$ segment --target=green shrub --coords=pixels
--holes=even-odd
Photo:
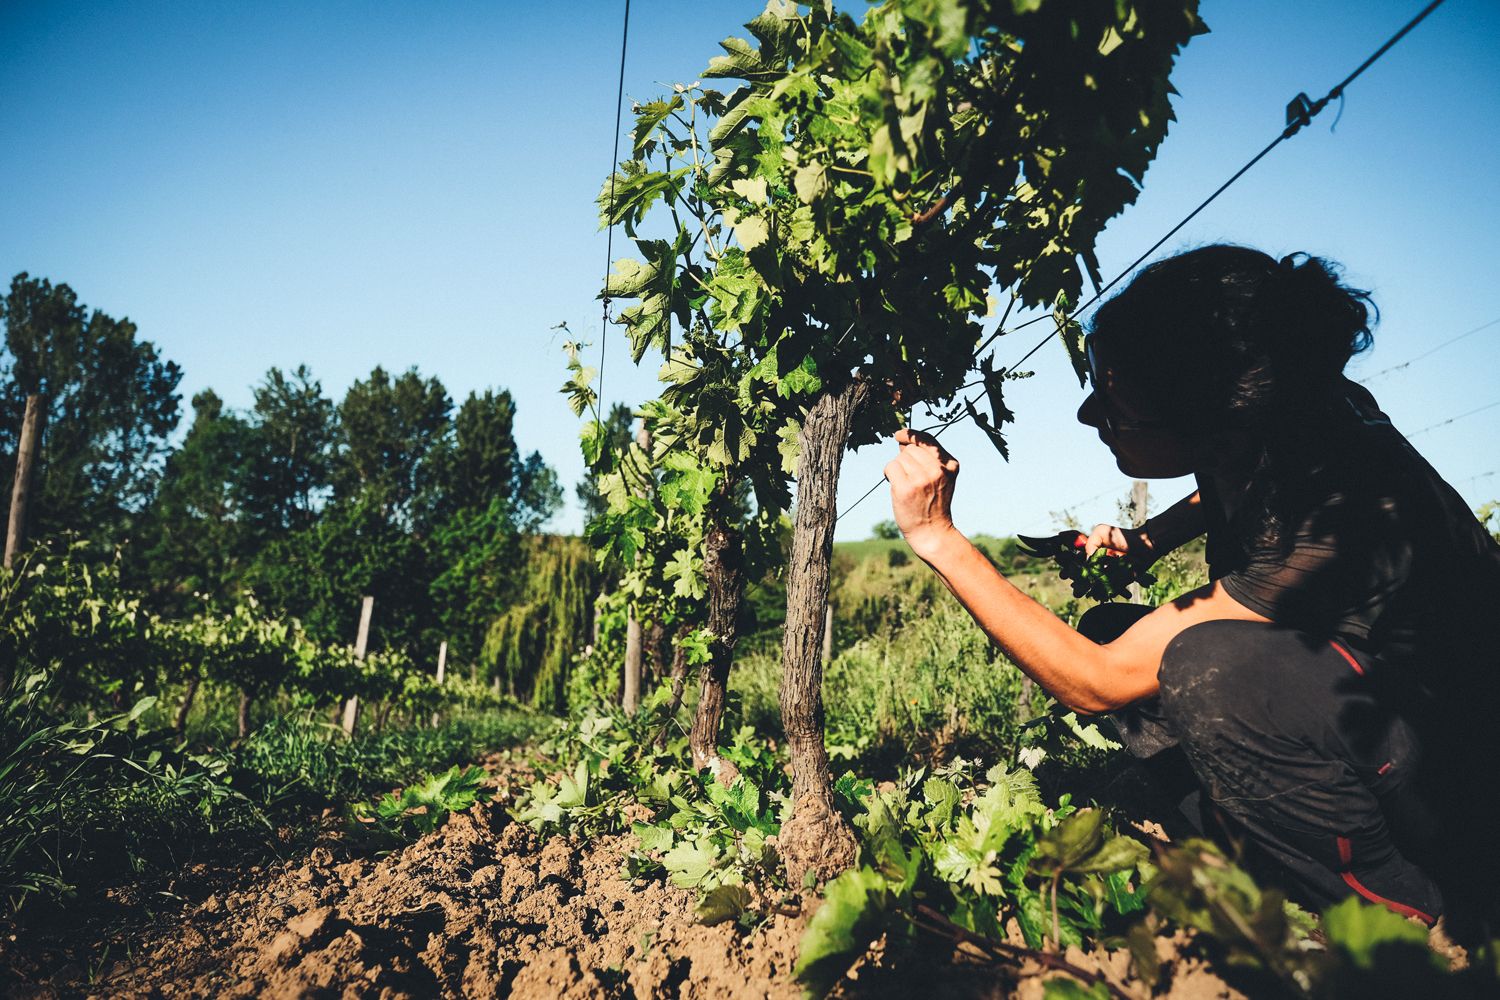
[[[824,694],[828,742],[836,756],[869,755],[886,758],[994,751],[1011,745],[1017,731],[1022,677],[947,592],[928,594],[923,587],[916,598],[887,598],[880,628],[838,652],[825,671]],[[739,658],[730,681],[740,699],[745,720],[763,732],[779,732],[780,651],[764,651]]]

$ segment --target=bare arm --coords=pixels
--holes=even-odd
[[[1182,630],[1201,622],[1219,619],[1266,621],[1264,617],[1239,604],[1217,584],[1209,584],[1151,612],[1114,642],[1103,646],[1092,642],[1010,583],[956,528],[949,527],[945,532],[925,535],[915,552],[930,565],[988,635],[1029,676],[1067,707],[1089,714],[1113,710],[1157,692],[1157,675],[1165,648]]]
[[[959,464],[929,437],[901,430],[897,436],[901,454],[886,467],[896,519],[916,554],[931,566],[989,636],[1028,675],[1062,703],[1076,710],[1093,713],[1112,710],[1157,692],[1160,660],[1172,638],[1191,625],[1215,619],[1267,620],[1234,600],[1217,584],[1208,585],[1150,613],[1113,643],[1101,646],[1085,638],[1044,607],[1013,586],[953,525],[949,511]]]

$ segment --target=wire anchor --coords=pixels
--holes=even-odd
[[[1324,102],[1320,101],[1315,104],[1305,92],[1299,92],[1287,105],[1285,111],[1285,123],[1286,127],[1283,133],[1283,138],[1289,138],[1302,128],[1308,125],[1312,120],[1322,109]]]

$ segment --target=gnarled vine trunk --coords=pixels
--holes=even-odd
[[[704,569],[708,595],[707,629],[711,636],[709,644],[710,659],[700,667],[700,697],[690,735],[690,747],[695,768],[713,767],[719,780],[728,785],[736,775],[717,753],[726,696],[727,680],[738,635],[738,617],[744,587],[743,544],[741,533],[728,523],[723,513],[732,493],[727,477],[720,485],[706,525],[704,547]]]
[[[200,677],[194,676],[189,681],[184,696],[174,720],[174,732],[180,735],[185,731],[185,726],[196,697],[201,681]]]
[[[791,758],[793,812],[779,834],[778,844],[791,886],[800,886],[810,871],[823,881],[852,866],[858,849],[851,830],[836,810],[824,738],[821,649],[827,608],[838,479],[854,416],[869,394],[869,383],[857,378],[840,389],[821,394],[809,411],[802,426],[797,472],[797,493],[792,548],[787,575],[787,609],[783,648],[783,674],[780,695],[782,719]]]
[[[665,663],[668,640],[666,627],[659,622],[653,622],[645,631],[644,643],[647,671],[650,680],[658,685],[666,678],[667,674]]]
[[[239,739],[243,739],[249,734],[249,714],[252,702],[252,694],[247,690],[241,690],[239,698],[237,716],[237,731]]]
[[[688,669],[687,653],[684,641],[691,630],[686,626],[681,626],[676,634],[670,675],[671,699],[663,717],[664,721],[655,739],[656,747],[666,747],[667,738],[677,712],[681,706],[687,679]]]

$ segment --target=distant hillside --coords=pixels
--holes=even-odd
[[[873,559],[899,565],[905,559],[916,561],[904,539],[893,539],[869,539],[851,542],[836,542],[834,546],[835,558],[852,567]],[[1040,562],[1019,551],[1017,539],[980,534],[971,537],[971,541],[1005,572],[1034,573],[1042,571]]]

